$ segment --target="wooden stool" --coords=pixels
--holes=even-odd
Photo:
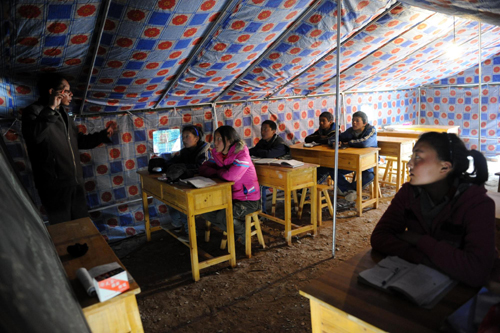
[[[280,200],[281,201],[285,199],[283,198],[277,198],[277,188],[274,188],[273,186],[272,197],[272,204],[271,215],[275,216],[276,205],[276,201]],[[297,198],[297,191],[295,190],[293,191],[292,192],[292,197],[294,201],[295,205],[295,211],[298,212],[299,210],[299,202]]]
[[[258,240],[261,246],[265,249],[265,244],[258,216],[261,211],[260,210],[249,214],[245,215],[245,226],[246,230],[245,235],[245,252],[247,257],[251,259],[251,236],[257,235]],[[208,242],[210,237],[210,229],[211,223],[206,220],[205,241]],[[225,249],[227,245],[227,234],[224,230],[220,248]],[[251,228],[254,227],[254,230]]]
[[[332,217],[333,215],[333,206],[331,200],[327,191],[332,188],[328,185],[319,184],[317,187],[317,194],[318,208],[317,210],[318,218],[317,220],[320,227],[322,224],[322,209],[327,206]],[[302,215],[303,209],[304,204],[311,204],[310,199],[306,201],[307,188],[304,188],[302,192],[301,201],[299,206],[298,217],[300,219]]]
[[[396,186],[396,182],[392,182],[393,176],[397,176],[397,157],[387,156],[386,157],[387,162],[386,162],[384,175],[380,181],[381,184],[385,184],[392,185]],[[409,173],[407,167],[409,160],[407,157],[402,160],[402,173],[398,176],[401,177],[401,184],[405,183],[409,178]]]

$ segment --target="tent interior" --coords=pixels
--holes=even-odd
[[[270,119],[278,124],[277,134],[290,144],[299,142],[318,128],[318,116],[323,112],[338,113],[337,123],[342,131],[351,126],[352,113],[361,110],[368,114],[370,124],[380,129],[393,125],[436,125],[459,126],[459,135],[469,149],[477,149],[490,158],[500,154],[500,3],[496,0],[343,0],[221,0],[2,0],[0,4],[0,127],[2,138],[0,161],[4,183],[2,194],[1,280],[13,288],[4,288],[0,300],[6,310],[0,316],[3,327],[17,327],[18,331],[39,330],[86,332],[88,328],[53,251],[42,220],[46,217],[36,190],[22,132],[21,112],[39,97],[36,83],[41,73],[58,72],[68,79],[74,96],[73,103],[67,110],[83,133],[94,133],[113,123],[119,126],[110,144],[80,151],[87,201],[92,221],[109,243],[145,234],[145,220],[138,171],[147,168],[153,147],[153,133],[158,130],[179,128],[191,124],[202,126],[207,143],[213,143],[213,131],[220,125],[232,125],[250,148],[259,141],[261,122]],[[168,206],[154,199],[149,206],[151,225],[158,226],[169,221]],[[45,274],[43,279],[54,288],[40,288],[37,273]],[[14,310],[14,296],[23,298]],[[10,315],[19,309],[21,314]],[[341,24],[337,24],[339,11]]]
[[[337,26],[338,3],[326,0],[252,0],[230,1],[199,0],[89,1],[1,1],[0,116],[3,138],[23,183],[37,207],[43,211],[35,189],[21,131],[21,115],[24,108],[37,100],[36,78],[39,73],[54,71],[67,76],[75,97],[69,110],[83,133],[91,133],[113,122],[119,125],[112,144],[80,152],[88,204],[93,220],[108,241],[118,240],[144,232],[144,217],[137,171],[146,167],[152,150],[152,133],[158,129],[180,128],[187,124],[198,124],[205,130],[205,140],[211,144],[213,129],[223,124],[234,126],[250,147],[258,141],[262,121],[269,119],[277,121],[279,134],[289,143],[298,142],[317,128],[320,112],[340,110],[338,122],[343,131],[350,126],[352,113],[362,109],[368,113],[370,123],[379,128],[396,124],[460,125],[459,134],[469,148],[480,149],[485,155],[496,155],[500,150],[499,92],[500,74],[500,7],[495,0],[471,1],[407,0],[398,2],[384,0],[342,1],[340,30]],[[155,200],[149,211],[154,226],[168,220],[168,208]]]

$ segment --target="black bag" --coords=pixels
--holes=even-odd
[[[150,174],[164,173],[167,168],[167,162],[165,159],[161,158],[151,158],[149,161],[148,166],[148,170]]]

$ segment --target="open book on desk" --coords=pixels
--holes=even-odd
[[[288,159],[284,159],[264,158],[257,158],[259,159],[254,159],[251,161],[255,164],[276,165],[276,166],[289,167],[293,168],[298,167],[303,165],[305,164],[301,161],[296,160],[292,159],[286,160]]]
[[[398,257],[390,256],[382,260],[373,268],[361,272],[358,277],[358,281],[384,290],[399,293],[418,305],[428,309],[432,308],[456,285],[456,281],[444,274],[434,269],[422,264],[412,264]]]
[[[185,179],[181,179],[180,182],[184,183],[189,184],[197,188],[202,188],[218,184],[214,180],[202,176],[198,176],[194,177]]]

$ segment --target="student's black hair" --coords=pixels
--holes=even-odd
[[[265,120],[262,124],[263,127],[266,123],[271,129],[271,130],[275,131],[277,130],[277,126],[275,122],[271,120]]]
[[[320,118],[326,118],[329,122],[333,122],[333,114],[327,111],[326,111],[322,113],[321,113],[319,117]]]
[[[479,185],[483,185],[488,180],[488,168],[486,160],[483,154],[476,150],[467,150],[462,140],[455,133],[447,133],[429,132],[421,135],[416,144],[424,142],[431,146],[437,153],[439,160],[444,161],[449,161],[452,165],[452,173],[451,171],[448,177],[451,183],[457,178],[463,179],[463,181]],[[466,172],[469,168],[469,156],[473,157],[474,165],[474,170],[470,173]]]
[[[357,117],[362,119],[364,125],[368,123],[368,116],[362,111],[357,111],[352,115],[352,119],[356,118]]]
[[[188,131],[194,135],[195,136],[199,138],[199,142],[204,141],[203,138],[203,131],[201,127],[194,125],[187,125],[183,127],[182,132],[183,133],[186,131]]]
[[[216,133],[219,133],[223,140],[224,146],[223,152],[226,148],[226,140],[230,142],[231,143],[229,148],[240,141],[241,139],[237,132],[236,131],[232,126],[225,125],[217,128],[214,133],[214,139]]]
[[[48,104],[50,96],[49,90],[52,89],[58,90],[63,88],[63,81],[67,79],[59,73],[43,73],[38,77],[37,86],[40,95],[39,100],[42,104]]]

